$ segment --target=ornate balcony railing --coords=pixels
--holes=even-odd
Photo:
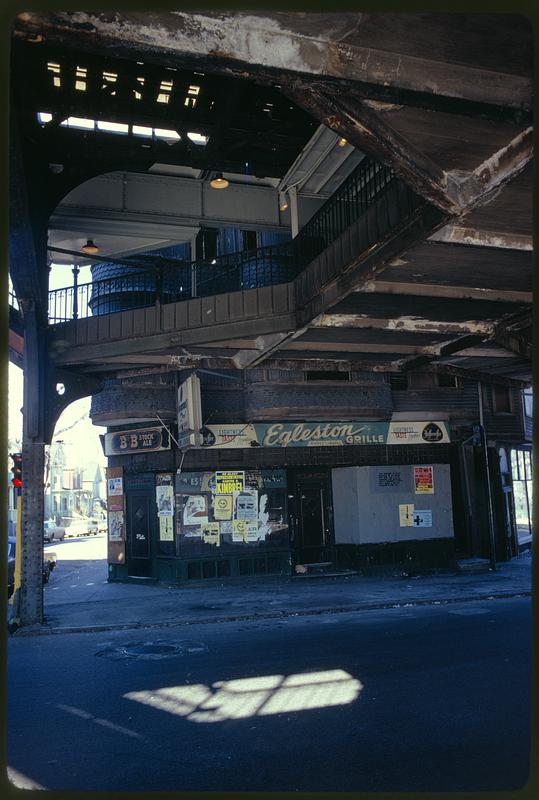
[[[120,260],[104,259],[122,267],[122,275],[55,290],[49,292],[49,322],[53,325],[74,319],[111,313],[118,311],[241,290],[291,281],[317,256],[328,247],[354,222],[371,210],[370,219],[360,243],[362,252],[378,240],[379,232],[398,226],[423,201],[398,179],[388,167],[365,158],[336,191],[305,225],[296,238],[286,243],[219,256],[209,261],[187,262],[168,258],[135,256]]]

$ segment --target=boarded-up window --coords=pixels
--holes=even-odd
[[[495,413],[511,413],[512,410],[511,405],[511,397],[509,387],[501,385],[495,384],[493,386],[493,409]]]

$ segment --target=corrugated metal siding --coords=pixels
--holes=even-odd
[[[512,387],[510,388],[513,413],[494,413],[493,393],[490,385],[484,384],[482,388],[484,423],[485,429],[488,437],[493,438],[518,442],[525,439],[525,430],[522,399],[522,395],[520,387]]]
[[[478,398],[477,383],[473,381],[463,381],[461,388],[450,389],[444,388],[434,388],[398,391],[392,391],[394,412],[418,412],[422,411],[429,412],[439,412],[441,416],[446,416],[450,419],[467,420],[474,421],[478,419]]]

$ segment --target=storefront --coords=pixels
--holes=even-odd
[[[454,553],[449,429],[445,422],[296,422],[208,425],[187,450],[171,446],[174,437],[163,428],[107,433],[108,453],[117,456],[108,471],[109,545],[109,579],[134,578],[178,582],[270,575],[292,575],[306,565],[323,564],[342,569],[411,562],[436,566],[448,563]]]

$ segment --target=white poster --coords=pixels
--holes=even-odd
[[[156,485],[156,500],[158,517],[173,516],[174,511],[173,506],[173,486],[170,484]]]
[[[177,410],[178,432],[178,443],[180,448],[186,448],[200,445],[202,441],[200,430],[202,426],[201,403],[200,382],[198,376],[193,373],[178,387]]]
[[[242,492],[234,493],[234,517],[236,520],[251,521],[257,521],[258,517],[258,491],[246,489]]]
[[[108,496],[121,496],[123,493],[123,477],[114,477],[112,478],[108,478],[107,483],[107,492]]]
[[[109,511],[108,516],[108,541],[122,541],[124,538],[124,515],[123,511]]]
[[[450,443],[450,438],[447,423],[443,421],[394,421],[390,422],[387,436],[387,444],[429,444]]]
[[[208,515],[207,498],[203,495],[191,495],[187,497],[183,511],[183,525],[200,525],[208,523]]]

